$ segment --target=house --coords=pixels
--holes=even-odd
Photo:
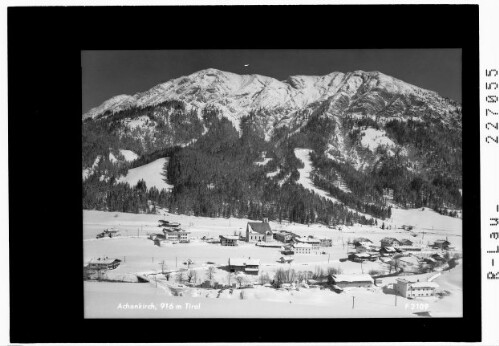
[[[406,279],[401,279],[399,278],[393,286],[395,292],[400,295],[406,298],[410,298],[431,296],[435,296],[435,290],[440,287],[437,283],[431,282],[422,282]]]
[[[363,237],[354,239],[352,243],[355,248],[360,247],[369,248],[373,246],[373,245],[372,241],[367,238],[361,238]]]
[[[314,251],[318,250],[318,246],[306,243],[296,243],[292,245],[292,250],[293,250],[295,254],[310,254]]]
[[[332,247],[332,239],[323,238],[318,240],[320,240],[320,246],[323,247]]]
[[[435,253],[436,254],[432,254],[431,257],[432,258],[436,261],[438,262],[439,261],[443,261],[444,259],[444,258],[441,254]]]
[[[436,240],[432,246],[435,249],[441,249],[445,250],[449,249],[449,247],[451,243],[449,241],[445,240]]]
[[[355,262],[361,262],[372,259],[371,258],[371,255],[365,252],[361,252],[363,253],[351,253],[348,255],[348,259]]]
[[[249,259],[241,258],[229,258],[228,266],[230,272],[239,272],[237,271],[243,272],[249,274],[255,274],[257,275],[259,271],[260,261],[259,259],[255,259],[247,258]]]
[[[318,249],[321,243],[321,240],[318,239],[310,236],[308,237],[298,237],[294,238],[295,243],[309,244]]]
[[[168,242],[174,242],[187,243],[189,242],[189,238],[188,236],[190,232],[188,232],[179,228],[178,229],[164,228],[163,227],[163,231],[165,238],[164,240]]]
[[[164,240],[165,239],[165,235],[163,234],[156,233],[152,233],[150,234],[149,235],[149,239],[155,241],[156,239],[160,239]]]
[[[399,241],[397,239],[390,237],[386,237],[381,240],[381,247],[390,247],[397,246],[401,245]]]
[[[111,238],[113,237],[120,236],[120,233],[118,229],[114,228],[110,228],[106,229],[102,232],[98,234],[97,234],[96,238],[100,238],[107,237]]]
[[[159,220],[159,227],[167,227],[176,228],[180,227],[180,223],[167,221],[168,220]]]
[[[99,258],[90,260],[87,265],[86,268],[94,270],[111,270],[116,268],[120,265],[121,261],[122,260],[116,259],[111,259],[107,257],[103,257],[105,258]]]
[[[285,243],[288,243],[292,242],[295,237],[299,237],[297,235],[291,232],[287,231],[278,231],[273,234],[275,240]]]
[[[380,250],[380,254],[383,256],[387,256],[395,254],[398,251],[393,247],[387,246],[383,246]]]
[[[236,246],[238,245],[237,242],[239,240],[239,236],[235,235],[220,235],[220,244],[223,246]]]
[[[402,252],[417,252],[422,251],[422,246],[416,245],[400,245],[402,246],[398,246],[397,249],[398,250]]]
[[[246,230],[246,241],[249,242],[261,242],[259,241],[268,242],[273,241],[273,233],[266,217],[262,222],[248,222]]]
[[[411,240],[407,239],[402,239],[399,241],[399,245],[404,246],[412,246],[413,244],[413,242]]]
[[[291,256],[282,256],[284,257],[280,257],[280,262],[283,263],[290,263],[295,259]]]
[[[370,287],[374,284],[374,280],[370,275],[366,274],[332,274],[329,278],[330,283],[342,289],[352,287]]]
[[[378,251],[381,249],[377,247],[376,247],[369,243],[357,243],[357,245],[355,247],[356,252],[359,253],[373,251]]]

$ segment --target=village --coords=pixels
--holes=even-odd
[[[230,299],[231,305],[234,300],[296,303],[300,307],[327,306],[327,301],[332,300],[330,308],[340,307],[348,300],[348,309],[362,310],[362,301],[373,303],[382,301],[396,310],[395,315],[407,316],[419,313],[423,316],[438,316],[445,312],[444,307],[441,312],[429,306],[453,306],[450,316],[462,314],[461,292],[462,284],[454,284],[462,269],[461,232],[455,219],[428,211],[417,211],[433,219],[431,228],[419,222],[407,224],[386,223],[386,227],[305,225],[295,224],[280,224],[264,219],[260,221],[236,219],[223,220],[167,214],[153,216],[85,211],[101,221],[84,225],[84,249],[85,253],[84,274],[86,288],[90,292],[99,292],[99,285],[112,285],[117,288],[121,284],[152,288],[155,295],[160,294],[177,300],[198,299],[212,303],[213,298]],[[407,309],[408,303],[426,311]],[[144,218],[140,221],[122,220],[126,218]],[[445,278],[451,276],[453,285],[449,285]],[[398,219],[412,220],[406,214]],[[326,309],[322,315],[330,316]]]

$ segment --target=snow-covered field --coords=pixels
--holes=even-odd
[[[168,162],[169,158],[161,158],[142,166],[136,168],[130,169],[125,177],[120,177],[117,182],[127,182],[131,186],[135,186],[139,180],[143,179],[146,183],[147,188],[154,186],[159,190],[163,189],[170,190],[174,186],[168,184],[164,181],[165,177],[162,175],[163,171],[164,164]]]
[[[384,229],[357,225],[336,230],[319,224],[307,225],[270,222],[272,230],[288,230],[303,236],[309,235],[331,238],[334,245],[309,255],[296,255],[293,264],[283,264],[276,262],[281,256],[279,248],[265,248],[242,242],[236,247],[224,247],[199,240],[204,236],[217,239],[220,234],[238,234],[245,231],[247,219],[221,219],[170,214],[165,212],[161,215],[120,213],[84,210],[84,261],[103,256],[120,258],[123,262],[117,269],[111,271],[115,278],[131,277],[138,272],[157,272],[163,269],[168,270],[187,269],[186,260],[191,259],[194,263],[189,267],[199,272],[200,277],[204,277],[208,262],[217,266],[225,266],[231,257],[248,257],[261,259],[261,273],[268,273],[271,278],[278,268],[291,268],[297,271],[314,271],[319,267],[325,269],[330,267],[339,268],[346,274],[365,273],[372,269],[386,271],[387,265],[379,261],[360,264],[351,261],[339,262],[351,250],[347,243],[357,237],[367,237],[377,244],[384,237],[409,238],[416,243],[426,244],[446,237],[458,251],[462,247],[461,220],[440,215],[430,210],[394,210],[392,221],[386,220],[386,227],[413,223],[415,238],[402,229]],[[228,316],[227,311],[247,309],[247,314],[229,313],[230,317],[361,317],[414,317],[414,311],[404,308],[406,300],[400,297],[397,308],[393,303],[394,297],[377,289],[370,291],[364,289],[338,295],[330,290],[308,289],[281,292],[265,287],[246,289],[244,299],[236,296],[242,290],[236,290],[233,295],[226,294],[221,296],[227,302],[222,304],[216,299],[204,297],[214,290],[199,290],[195,297],[164,297],[169,301],[180,304],[201,304],[201,310],[188,310],[176,312],[156,310],[124,311],[115,309],[119,302],[161,302],[165,300],[160,293],[153,293],[147,284],[85,282],[86,317],[215,317]],[[191,232],[192,241],[188,244],[173,244],[159,247],[147,238],[147,234],[161,231],[157,226],[159,218],[181,223],[182,227]],[[459,278],[444,279],[450,275],[445,273],[438,280],[452,283],[456,288],[451,296],[432,302],[436,306],[435,313],[444,316],[459,316],[462,312],[459,295]],[[121,231],[121,237],[96,239],[94,235],[109,227],[116,227]],[[225,282],[227,273],[220,269],[216,275],[218,282]],[[358,308],[351,310],[351,295],[355,295]],[[459,273],[456,267],[452,272],[453,276]]]

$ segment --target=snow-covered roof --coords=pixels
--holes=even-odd
[[[311,248],[312,246],[311,244],[307,243],[296,243],[298,244],[293,244],[292,247],[295,248]]]
[[[397,282],[405,283],[409,285],[414,288],[439,288],[440,286],[436,283],[435,282],[421,281],[419,282],[414,280],[408,279],[397,279]]]
[[[238,240],[239,238],[239,236],[235,235],[221,235],[218,237],[223,238],[229,240]]]
[[[269,223],[265,222],[257,223],[259,222],[248,222],[248,226],[250,226],[250,229],[254,232],[262,234],[266,234],[268,232],[272,233]]]
[[[96,259],[93,259],[88,262],[90,264],[110,264],[116,261],[122,262],[120,261],[122,260],[111,258],[100,258]]]
[[[368,281],[372,283],[374,282],[372,277],[370,275],[366,274],[336,274],[332,275],[332,279],[333,278],[335,282],[363,282]]]
[[[295,238],[296,241],[302,243],[309,243],[311,244],[316,243],[320,243],[320,240],[315,238],[308,238],[302,237],[299,237]]]
[[[385,251],[396,252],[395,248],[393,247],[392,247],[386,246],[388,247],[384,247],[384,249]]]
[[[260,260],[258,259],[254,259],[248,258],[250,259],[242,258],[229,258],[229,265],[239,266],[254,265],[260,265]]]

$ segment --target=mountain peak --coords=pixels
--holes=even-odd
[[[377,71],[368,72],[361,70],[346,73],[334,72],[321,76],[297,75],[288,77],[284,82],[271,77],[256,74],[248,75],[241,75],[212,68],[208,68],[157,85],[150,90],[132,95],[118,95],[106,101],[83,115],[83,119],[96,117],[107,112],[115,113],[129,108],[154,106],[169,100],[179,100],[198,108],[203,108],[209,105],[220,109],[236,120],[253,109],[271,109],[280,108],[292,110],[298,110],[312,103],[340,95],[358,98],[373,90],[382,90],[394,97],[398,95],[415,95],[421,98],[439,98],[438,94],[415,86]]]

